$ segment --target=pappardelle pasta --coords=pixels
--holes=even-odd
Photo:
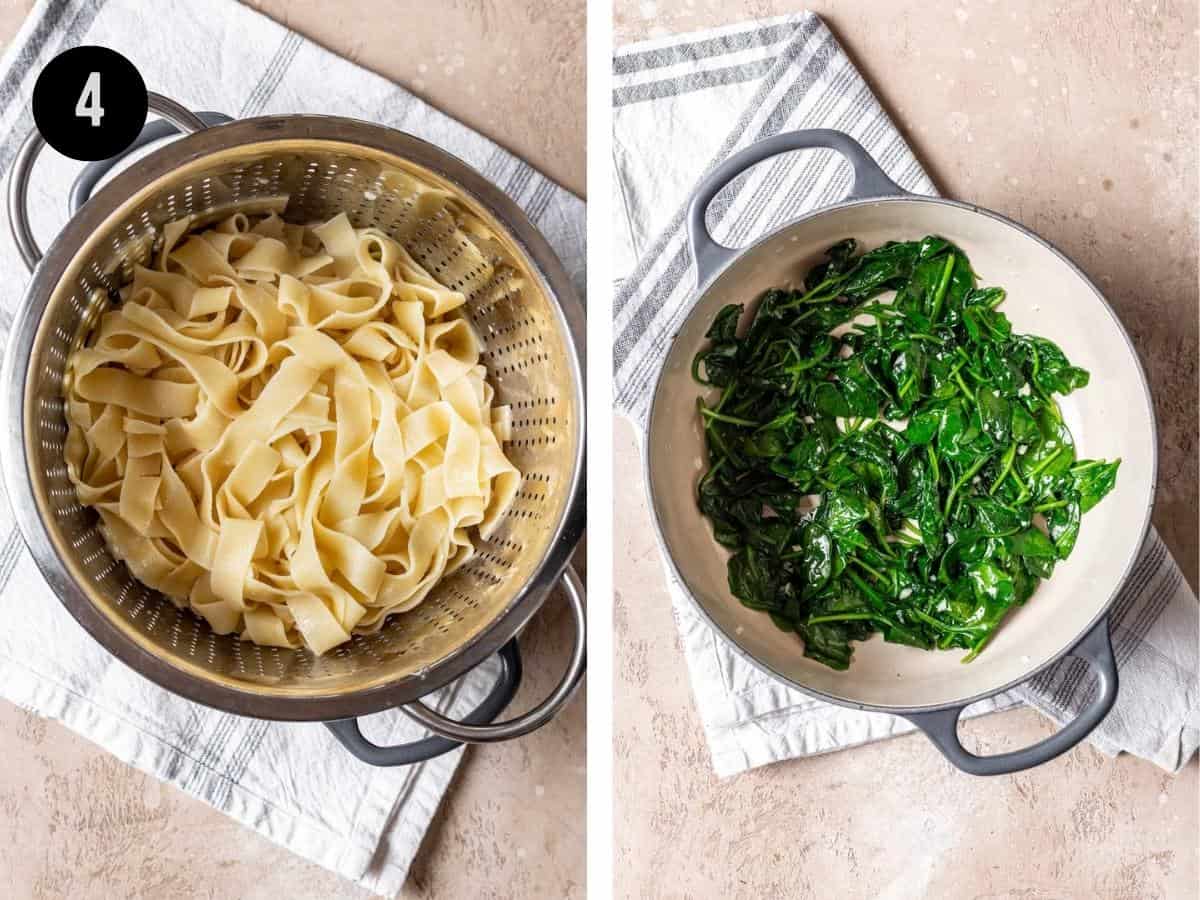
[[[509,407],[495,405],[476,335],[460,310],[465,296],[438,283],[400,244],[375,228],[354,229],[344,213],[315,227],[290,224],[275,213],[254,217],[238,212],[203,231],[190,232],[188,219],[168,225],[152,268],[138,266],[118,305],[103,314],[87,340],[69,359],[64,387],[68,422],[66,464],[81,503],[97,510],[107,544],[139,580],[202,616],[218,634],[236,633],[255,644],[326,651],[420,603],[438,581],[473,555],[472,529],[486,538],[513,500],[522,476],[501,449],[511,430]]]

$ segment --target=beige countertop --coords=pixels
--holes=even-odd
[[[1197,761],[1174,777],[1137,758],[1108,759],[1087,746],[1027,773],[983,780],[958,774],[924,738],[913,735],[816,758],[781,763],[722,781],[713,775],[670,612],[631,427],[621,420],[615,429],[616,557],[616,862],[620,897],[1014,898],[1195,899],[1198,881]],[[1100,282],[1140,348],[1154,391],[1160,427],[1161,474],[1155,522],[1194,588],[1197,583],[1197,25],[1196,4],[1159,1],[882,3],[865,0],[616,0],[615,36],[619,43],[804,9],[821,13],[870,82],[944,193],[1005,212],[1056,242]],[[989,753],[1015,748],[1047,736],[1049,725],[1033,711],[1012,711],[963,726]]]
[[[369,894],[327,871],[300,860],[196,800],[130,768],[58,724],[39,719],[0,700],[0,896],[16,899],[235,898],[367,898]],[[376,0],[266,0],[252,4],[303,34],[388,77],[500,143],[576,193],[585,191],[583,0],[546,0],[438,4],[437,16],[425,2],[392,2],[402,14],[382,16]],[[537,733],[512,743],[470,748],[416,860],[402,897],[582,897],[584,880],[585,702],[583,691],[557,719]],[[513,709],[525,708],[549,691],[565,666],[572,626],[562,604],[552,600],[522,638],[526,678]],[[31,3],[26,0],[0,0],[0,48],[16,33]],[[497,78],[494,73],[507,70],[521,77]]]

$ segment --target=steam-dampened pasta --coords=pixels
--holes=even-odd
[[[68,363],[65,386],[68,426],[65,461],[81,502],[98,511],[109,547],[141,581],[204,617],[214,630],[267,646],[307,647],[317,654],[380,626],[388,614],[416,607],[439,580],[474,554],[470,529],[489,534],[519,489],[520,474],[501,450],[510,428],[508,407],[494,406],[476,335],[457,311],[466,298],[436,282],[401,245],[376,229],[354,229],[344,214],[317,226],[290,225],[274,213],[252,218],[237,212],[208,230],[189,234],[187,220],[167,226],[154,268],[137,267],[117,306],[106,313]]]

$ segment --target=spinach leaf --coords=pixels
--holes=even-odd
[[[1012,408],[1010,402],[995,388],[983,387],[976,393],[982,429],[986,435],[998,444],[1008,445],[1011,436]]]
[[[1069,470],[1075,482],[1075,490],[1079,493],[1081,513],[1086,513],[1115,487],[1117,471],[1120,463],[1118,459],[1111,462],[1089,460],[1081,461]]]
[[[1061,501],[1066,505],[1058,506],[1045,514],[1049,535],[1053,539],[1056,551],[1059,559],[1066,559],[1072,551],[1079,532],[1081,516],[1081,506],[1078,500],[1073,497],[1065,501]]]

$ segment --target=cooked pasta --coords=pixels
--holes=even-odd
[[[97,510],[109,548],[142,582],[201,615],[218,634],[234,633],[261,646],[306,647],[318,655],[420,603],[439,580],[473,555],[472,529],[486,537],[510,505],[522,477],[501,449],[511,427],[508,407],[494,405],[476,334],[459,311],[465,296],[438,283],[400,244],[375,228],[354,229],[344,214],[312,227],[287,223],[275,213],[251,217],[238,212],[204,231],[189,232],[189,220],[168,225],[152,267],[137,266],[119,304],[103,314],[87,341],[69,359],[64,387],[68,425],[65,462],[81,503]]]

